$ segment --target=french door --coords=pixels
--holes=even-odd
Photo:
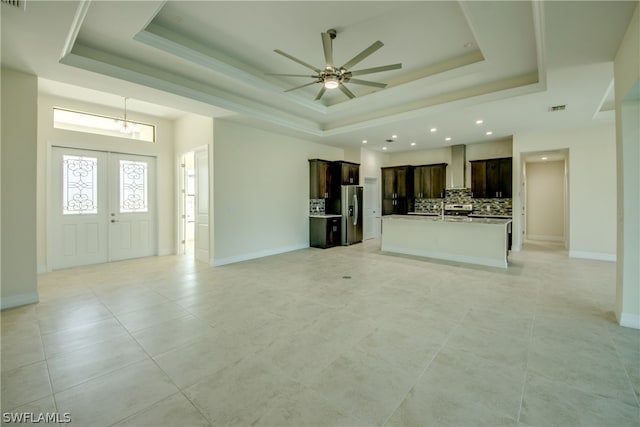
[[[155,255],[157,251],[157,226],[155,202],[155,158],[151,157],[109,152],[52,147],[52,181],[50,204],[50,218],[51,228],[49,250],[50,268],[57,269]]]

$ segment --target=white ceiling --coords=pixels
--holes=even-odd
[[[613,119],[613,60],[637,1],[505,2],[459,1],[352,1],[332,2],[310,1],[167,1],[28,1],[25,11],[2,4],[2,64],[39,75],[41,92],[121,108],[123,95],[132,99],[129,109],[171,119],[188,112],[229,119],[331,145],[356,148],[366,138],[367,148],[378,150],[387,145],[389,152],[431,148],[501,139],[527,130],[577,126]],[[389,84],[385,90],[351,84],[347,85],[358,96],[350,101],[341,91],[327,92],[321,101],[314,101],[319,84],[287,93],[283,90],[312,81],[300,78],[268,76],[264,73],[311,74],[310,70],[273,52],[277,48],[319,68],[325,67],[320,33],[334,27],[338,34],[333,42],[335,62],[341,65],[379,39],[385,45],[353,68],[360,69],[402,62],[402,69],[367,75],[360,78]],[[548,107],[566,103],[566,111],[550,113]],[[399,135],[394,143],[384,142],[393,134]]]

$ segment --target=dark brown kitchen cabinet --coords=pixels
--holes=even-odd
[[[500,158],[494,159],[471,161],[471,185],[472,193],[474,198],[508,198],[512,197],[512,158]]]
[[[413,170],[413,196],[417,199],[442,198],[444,194],[446,175],[446,168],[447,164],[435,164],[433,165],[427,165],[415,166]]]
[[[413,189],[412,187],[413,179],[412,175],[413,171],[411,166],[399,166],[397,167],[386,167],[381,169],[382,173],[382,215],[399,214],[406,214],[408,210],[408,196],[412,195]]]
[[[341,176],[341,181],[340,185],[359,185],[359,171],[360,165],[356,163],[349,162],[343,161],[335,162]]]
[[[309,159],[310,170],[310,176],[309,199],[329,199],[333,197],[333,177],[334,173],[333,171],[334,167],[333,162],[331,162],[319,159]]]
[[[332,217],[328,218],[316,217],[310,217],[310,247],[327,248],[336,246],[341,244],[341,217]]]

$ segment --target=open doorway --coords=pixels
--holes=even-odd
[[[529,153],[524,157],[524,165],[523,196],[524,204],[523,213],[524,237],[525,241],[551,242],[561,244],[566,250],[568,246],[568,232],[569,228],[568,219],[568,150],[556,150],[543,152]]]
[[[380,234],[381,223],[378,205],[379,205],[379,191],[377,178],[370,177],[366,177],[364,184],[364,193],[363,202],[364,206],[363,225],[364,240],[379,238],[381,233]]]
[[[186,255],[194,256],[195,252],[195,197],[196,199],[194,152],[190,152],[183,155],[181,162],[181,169],[182,175],[181,179],[182,185],[181,192],[182,196],[182,200],[181,204],[182,212],[181,216],[182,244],[181,252]]]
[[[207,146],[183,154],[179,159],[180,163],[179,208],[179,221],[178,225],[179,235],[178,253],[193,256],[198,260],[205,262],[210,262],[210,255],[209,250],[211,237],[209,231],[209,214],[210,210],[209,201],[209,159]]]

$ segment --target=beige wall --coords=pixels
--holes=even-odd
[[[637,7],[616,56],[614,65],[616,110],[616,140],[618,167],[617,174],[617,193],[618,197],[617,214],[618,257],[617,272],[617,293],[616,314],[621,325],[640,329],[640,245],[640,147],[640,64],[640,7]]]
[[[527,223],[526,234],[527,239],[564,242],[565,237],[564,228],[565,214],[564,205],[565,201],[564,182],[564,174],[565,168],[564,161],[550,161],[548,162],[530,162],[526,164],[526,202],[527,212],[526,219]]]
[[[512,138],[502,140],[478,143],[467,144],[465,153],[466,163],[465,184],[467,188],[471,188],[471,168],[470,161],[498,158],[512,157],[513,149]]]
[[[36,161],[37,151],[37,80],[36,76],[3,68],[1,72],[1,180],[1,255],[1,309],[38,302],[36,270],[37,266],[36,243],[36,177],[38,173]]]
[[[173,138],[173,121],[162,119],[133,112],[128,112],[128,119],[156,125],[156,143],[150,143],[123,138],[57,129],[53,128],[53,106],[119,118],[123,114],[122,110],[91,104],[69,99],[46,96],[39,96],[38,101],[38,171],[42,171],[37,180],[37,213],[38,271],[48,271],[47,252],[48,235],[47,230],[47,205],[50,177],[50,155],[52,146],[58,146],[152,156],[156,157],[157,183],[158,255],[165,255],[175,253],[175,168]]]
[[[514,249],[519,250],[522,243],[521,195],[522,169],[521,159],[523,154],[548,150],[568,149],[569,155],[568,175],[569,187],[568,193],[569,199],[569,246],[570,256],[575,257],[608,260],[615,261],[616,247],[616,171],[615,130],[613,124],[602,124],[589,127],[531,132],[514,135],[513,146],[514,172],[513,217]]]
[[[309,171],[308,158],[320,158],[331,160],[343,159],[343,150],[222,120],[214,120],[214,166],[213,171],[214,199],[214,264],[220,265],[308,247],[309,225]]]
[[[174,121],[174,146],[176,155],[181,155],[195,149],[211,146],[213,142],[213,118],[193,114],[186,114]]]

